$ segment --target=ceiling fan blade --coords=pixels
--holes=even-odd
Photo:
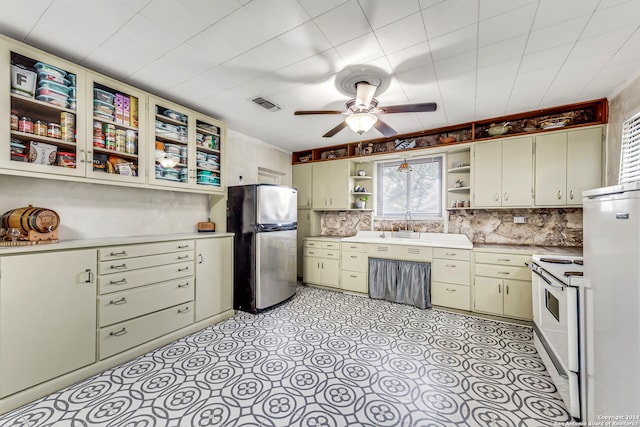
[[[356,90],[355,107],[358,109],[369,109],[372,100],[376,90],[377,90],[377,86],[371,85],[365,82],[358,82],[356,85]]]
[[[378,119],[374,125],[375,128],[386,137],[390,137],[396,135],[397,133],[394,129],[384,122],[382,120]]]
[[[322,136],[327,138],[333,136],[346,127],[347,127],[347,123],[344,121],[342,121],[342,122],[326,133]]]
[[[295,110],[294,115],[306,115],[323,114],[332,115],[339,114],[343,114],[344,112],[345,111],[329,110],[307,110],[305,111],[296,111]]]
[[[376,112],[383,113],[395,113],[418,112],[429,112],[436,111],[437,107],[437,103],[419,103],[415,104],[408,104],[391,106],[379,107]]]

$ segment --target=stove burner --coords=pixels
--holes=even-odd
[[[553,258],[540,258],[541,263],[542,262],[545,262],[559,264],[572,264],[572,260]]]
[[[575,260],[572,262],[578,265],[583,265],[583,260]]]
[[[583,272],[579,271],[566,271],[568,272],[564,272],[564,276],[568,277],[571,276],[583,276]]]

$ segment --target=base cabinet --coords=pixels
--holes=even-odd
[[[88,249],[59,252],[6,256],[0,257],[0,398],[11,394],[96,362],[96,283],[97,259],[95,250]]]
[[[461,249],[439,248],[433,249],[431,296],[432,304],[440,306],[470,311],[470,284],[471,278],[470,259],[471,251]]]
[[[524,263],[531,261],[531,255],[504,253],[495,253],[475,252],[474,302],[473,311],[527,320],[532,320],[532,306],[531,273]]]
[[[321,239],[307,239],[304,243],[304,256],[303,275],[305,283],[310,283],[339,289],[341,287],[340,282],[340,277],[341,273],[340,266],[340,242],[336,241],[324,241]]]
[[[367,249],[366,245],[358,243],[341,243],[341,263],[342,267],[341,276],[341,286],[344,291],[354,292],[364,294],[368,294],[368,283],[367,268],[368,262]]]
[[[233,308],[233,236],[214,239],[201,239],[196,241],[196,268],[195,321],[200,321]]]

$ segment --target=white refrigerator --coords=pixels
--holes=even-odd
[[[618,421],[630,421],[640,425],[640,406],[640,182],[635,182],[583,192],[583,204],[585,299],[583,318],[586,371],[586,394],[587,420],[582,421],[601,422],[605,416],[621,416]]]

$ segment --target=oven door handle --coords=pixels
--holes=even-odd
[[[537,275],[549,285],[553,287],[562,288],[562,286],[554,285],[551,280],[550,280],[544,276],[538,271],[534,269],[530,270],[535,274]]]

